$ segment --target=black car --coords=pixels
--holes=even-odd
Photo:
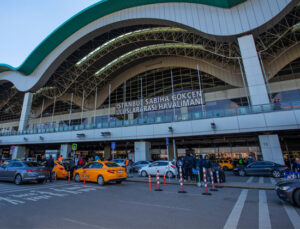
[[[273,177],[278,178],[283,176],[283,172],[287,170],[288,169],[285,165],[281,165],[273,162],[265,161],[256,161],[258,162],[254,162],[246,166],[242,166],[236,167],[233,171],[234,174],[237,175],[243,176],[250,175],[273,176]]]
[[[300,181],[298,180],[288,180],[286,181],[280,181],[276,184],[275,189],[276,192],[279,198],[283,200],[299,206],[300,208]]]

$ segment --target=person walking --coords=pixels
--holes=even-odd
[[[183,160],[183,166],[185,173],[184,171],[185,175],[185,180],[187,181],[191,181],[192,179],[192,173],[193,163],[193,159],[190,155],[190,153],[187,153]]]
[[[210,177],[212,179],[210,176],[211,162],[209,158],[208,159],[208,155],[207,154],[204,158],[203,163],[203,167],[205,167],[206,171],[207,177]]]
[[[49,176],[50,174],[49,178],[49,181],[52,182],[52,171],[54,167],[54,161],[52,157],[52,155],[49,155],[51,156],[47,159],[46,164],[46,166],[49,170]]]
[[[196,166],[200,173],[200,180],[202,183],[203,179],[203,162],[204,164],[203,160],[204,162],[203,157],[204,156],[200,155],[198,160],[197,161]]]

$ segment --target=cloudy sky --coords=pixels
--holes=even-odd
[[[1,27],[0,44],[0,63],[8,64],[14,67],[18,67],[22,63],[38,44],[60,25],[71,17],[85,8],[99,1],[100,0],[1,0],[0,9],[0,23]]]

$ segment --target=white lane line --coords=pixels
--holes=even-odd
[[[62,218],[62,220],[73,223],[73,224],[85,226],[83,227],[85,228],[89,227],[93,228],[104,229],[108,229],[103,227],[102,227],[98,225],[90,224],[82,222],[82,220],[80,220],[80,221],[67,218]]]
[[[276,180],[275,179],[271,177],[270,180],[273,185],[277,184],[276,183]]]
[[[254,177],[249,177],[249,178],[246,183],[251,183],[253,181]]]
[[[120,201],[120,202],[128,204],[143,205],[141,206],[156,207],[170,209],[176,210],[187,211],[192,211],[192,210],[187,208],[183,208],[177,207],[169,206],[154,204],[145,203],[141,202],[131,201]]]
[[[241,192],[241,193],[227,220],[223,228],[226,229],[233,229],[237,228],[237,227],[241,213],[243,209],[246,198],[247,198],[248,190],[244,189]]]
[[[3,191],[2,189],[0,192],[0,194],[10,193],[14,192],[27,191],[33,190],[44,189],[52,188],[61,187],[65,187],[70,185],[50,185],[48,186],[42,186],[34,188],[20,188],[8,189]]]
[[[295,229],[300,229],[300,217],[299,215],[293,206],[289,205],[288,205],[282,201],[282,203],[287,214],[292,224]]]
[[[259,190],[259,229],[272,229],[271,224],[269,212],[267,200],[266,193],[267,192],[263,190]]]
[[[264,182],[264,177],[259,177],[259,184],[263,184]]]

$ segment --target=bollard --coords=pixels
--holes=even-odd
[[[70,185],[70,170],[68,173],[68,182]]]
[[[166,185],[166,171],[164,174],[163,181],[163,185]]]
[[[219,190],[215,188],[214,181],[214,177],[212,169],[210,169],[210,173],[212,185],[212,189],[211,187],[210,191],[217,191]]]
[[[198,168],[197,173],[197,186],[200,187],[201,187],[201,183],[200,172]]]
[[[216,171],[217,181],[218,185],[220,185],[220,181],[219,172],[218,170]],[[218,188],[222,188],[224,187],[218,186]]]
[[[206,195],[210,195],[212,194],[208,192],[207,181],[206,170],[207,169],[203,168],[203,176],[205,188],[205,192],[201,194]]]
[[[57,177],[56,176],[56,172],[54,172],[54,181],[56,184]]]
[[[178,193],[185,193],[187,192],[183,190],[183,184],[182,169],[180,165],[179,169],[180,177],[180,191],[179,189]]]
[[[83,185],[87,184],[86,183],[86,175],[84,175],[84,180]]]
[[[159,174],[159,170],[157,170],[156,181],[156,187],[155,191],[162,191],[162,189],[160,189],[160,181]]]
[[[152,175],[148,174],[149,182],[149,190],[152,190],[151,180],[151,176]]]

